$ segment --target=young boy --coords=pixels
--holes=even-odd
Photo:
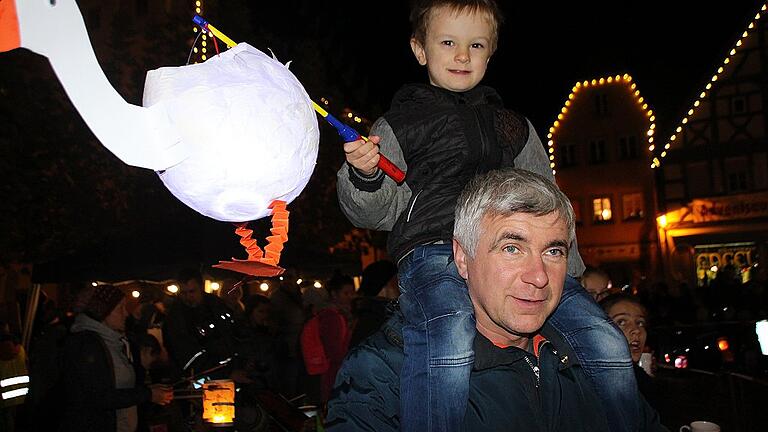
[[[494,0],[424,0],[416,3],[411,12],[412,33],[411,47],[418,62],[427,68],[429,83],[404,85],[394,96],[391,109],[373,125],[369,142],[358,141],[345,143],[346,163],[338,173],[338,192],[341,208],[355,226],[389,231],[388,252],[398,263],[400,306],[407,322],[403,334],[405,356],[400,385],[400,424],[403,431],[458,431],[467,408],[469,376],[474,361],[473,340],[477,330],[467,289],[454,264],[451,244],[456,202],[460,192],[474,175],[503,167],[525,168],[554,180],[546,153],[529,120],[504,108],[500,96],[490,87],[478,86],[497,46],[498,30],[502,17]],[[637,429],[639,409],[631,361],[624,337],[575,279],[585,268],[574,244],[569,255],[569,274],[560,305],[550,321],[574,347],[606,406],[612,431],[628,431]],[[408,173],[405,182],[399,186],[377,169],[379,151]]]

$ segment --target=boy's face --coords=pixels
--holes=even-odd
[[[492,54],[492,45],[494,28],[487,13],[470,13],[464,12],[456,13],[445,7],[440,7],[431,12],[427,28],[426,39],[424,45],[412,38],[411,47],[419,63],[427,66],[430,82],[434,86],[457,92],[472,90],[482,79],[486,71],[487,64]]]

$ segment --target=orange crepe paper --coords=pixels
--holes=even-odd
[[[256,240],[252,238],[253,230],[247,228],[247,223],[243,223],[235,229],[235,233],[241,237],[240,241],[248,254],[248,258],[244,260],[234,258],[230,261],[222,261],[212,267],[220,268],[259,277],[273,277],[281,274],[286,270],[279,267],[280,253],[284,249],[284,244],[288,239],[288,221],[289,213],[286,209],[285,201],[274,200],[269,207],[272,211],[272,227],[270,231],[272,235],[266,238],[267,244],[263,250],[259,247]]]

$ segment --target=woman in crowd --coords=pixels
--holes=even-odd
[[[63,371],[67,398],[61,402],[66,404],[63,429],[67,431],[103,431],[132,432],[136,430],[138,421],[137,405],[149,401],[161,405],[169,403],[172,398],[172,391],[168,386],[158,385],[147,387],[137,384],[130,347],[124,333],[127,313],[125,295],[120,289],[109,285],[102,285],[95,288],[85,306],[84,311],[77,316],[65,343]]]

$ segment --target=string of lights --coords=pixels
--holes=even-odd
[[[640,106],[648,119],[649,123],[649,127],[646,133],[649,153],[654,151],[654,136],[656,127],[654,111],[650,109],[645,99],[641,96],[636,84],[633,82],[633,78],[628,74],[597,78],[578,82],[572,87],[571,91],[555,121],[549,129],[547,136],[547,141],[549,157],[553,175],[556,175],[556,171],[555,154],[557,133],[562,123],[566,118],[569,110],[574,103],[578,94],[591,87],[598,87],[612,85],[620,85],[625,87]]]
[[[195,33],[195,37],[192,48],[192,52],[196,57],[193,63],[204,62],[208,57],[208,41],[214,37],[212,33],[206,32],[196,25],[193,25],[193,32]],[[195,0],[194,5],[195,14],[202,16],[204,11],[203,0]],[[202,36],[197,34],[202,31]]]
[[[742,52],[749,37],[756,33],[757,22],[768,8],[768,4],[764,3],[730,51],[704,88],[695,100],[689,109],[665,144],[659,156],[654,158],[651,168],[657,168],[661,166],[661,160],[665,158],[673,142],[678,138],[684,127],[694,115],[705,100],[706,97],[711,94],[711,90],[713,86],[718,80],[722,78],[727,69],[729,64],[734,63],[734,57]]]

